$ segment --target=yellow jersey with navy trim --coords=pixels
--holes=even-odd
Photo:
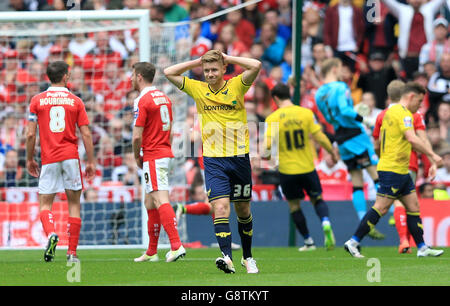
[[[400,104],[397,104],[390,107],[386,112],[380,130],[380,159],[376,169],[379,171],[387,171],[402,174],[407,174],[408,172],[412,145],[406,139],[404,135],[405,131],[414,129],[413,115],[409,110]]]
[[[244,105],[244,95],[251,86],[244,83],[241,74],[226,81],[222,88],[216,91],[212,90],[208,83],[184,77],[182,86],[179,88],[194,99],[201,124],[202,131],[203,155],[209,157],[227,157],[246,154],[249,154],[249,136],[246,111]]]
[[[271,144],[273,143],[274,137],[278,136],[279,172],[283,174],[302,174],[312,172],[315,168],[314,162],[315,150],[314,146],[310,139],[310,135],[314,134],[321,130],[321,126],[318,124],[312,111],[309,109],[295,105],[280,108],[271,114],[266,118],[266,129],[265,136],[267,149],[271,149]],[[278,135],[275,134],[277,124],[278,126]]]

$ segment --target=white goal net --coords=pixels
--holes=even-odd
[[[49,83],[45,75],[47,63],[57,60],[65,60],[71,67],[70,90],[83,99],[91,124],[97,162],[97,175],[92,181],[84,181],[85,189],[82,196],[82,226],[79,247],[146,247],[148,242],[147,229],[147,215],[142,203],[142,191],[139,172],[135,164],[131,147],[132,126],[134,117],[133,103],[138,93],[132,89],[130,80],[132,64],[138,61],[151,61],[157,68],[154,85],[168,95],[173,102],[174,122],[174,162],[171,175],[171,203],[185,202],[186,186],[184,168],[185,157],[182,138],[187,109],[186,97],[165,79],[162,70],[168,66],[189,59],[191,40],[187,26],[173,25],[159,25],[150,23],[147,9],[130,11],[82,11],[75,15],[70,12],[40,12],[0,13],[0,138],[0,248],[23,248],[41,247],[46,241],[40,222],[36,179],[27,174],[25,163],[25,128],[29,102],[32,96],[48,88]],[[53,208],[56,229],[61,238],[61,245],[67,245],[67,205],[65,194],[57,194]],[[182,219],[178,227],[182,241],[187,241],[186,219]],[[160,247],[168,246],[167,236],[161,231]],[[82,164],[84,164],[84,147],[80,141],[79,151]],[[39,139],[35,158],[39,161]]]

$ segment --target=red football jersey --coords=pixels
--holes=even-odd
[[[81,99],[70,92],[67,88],[61,87],[51,87],[46,91],[35,96],[31,99],[29,111],[30,110],[29,121],[37,121],[39,128],[39,132],[41,148],[41,156],[42,164],[48,164],[70,159],[78,159],[78,139],[76,135],[76,126],[88,125],[89,121],[84,104]]]
[[[417,112],[413,114],[414,128],[415,131],[420,130],[424,130],[426,129],[424,119],[421,113]],[[374,139],[378,139],[379,138],[380,130],[384,116],[388,108],[384,110],[377,116],[375,125],[372,136],[373,134]],[[418,171],[418,157],[417,153],[413,149],[411,153],[410,160],[409,169],[416,172]]]
[[[137,99],[137,108],[135,111],[135,118],[136,116],[135,126],[143,127],[142,146],[144,156],[143,157],[144,161],[170,157],[174,157],[171,149],[170,136],[172,120],[172,104],[169,98],[164,93],[152,86],[143,89],[140,95]]]

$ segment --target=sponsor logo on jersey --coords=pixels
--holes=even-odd
[[[204,108],[205,111],[219,111],[223,110],[227,111],[236,110],[236,106],[234,105],[205,105]]]
[[[408,116],[403,119],[405,127],[412,127],[412,118]]]

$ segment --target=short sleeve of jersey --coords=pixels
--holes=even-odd
[[[37,115],[36,100],[35,98],[32,98],[30,104],[28,117],[28,121],[35,122],[37,122]]]
[[[193,80],[185,76],[183,79],[183,82],[180,88],[179,89],[183,91],[195,99],[194,95],[195,91],[195,80]]]
[[[426,128],[425,124],[424,119],[421,113],[417,112],[413,114],[414,124],[414,130],[425,130]]]
[[[146,127],[145,126],[147,119],[147,111],[145,105],[145,101],[141,98],[138,104],[137,113],[137,117],[135,122],[135,126],[144,127]]]
[[[79,101],[78,105],[79,109],[78,113],[77,124],[80,127],[85,125],[89,125],[89,121],[85,107],[84,103],[81,101]]]
[[[241,74],[237,76],[236,75],[237,81],[238,82],[234,82],[235,84],[236,89],[239,94],[243,95],[248,91],[252,84],[246,84],[243,80],[242,75],[243,77],[243,74]]]
[[[384,114],[383,112],[377,116],[374,128],[372,135],[375,138],[373,139],[378,139],[379,137],[381,127]]]

